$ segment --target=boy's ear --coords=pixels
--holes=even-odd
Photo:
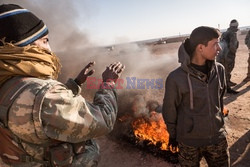
[[[202,52],[203,50],[203,46],[205,45],[201,44],[198,44],[196,48],[197,51]]]

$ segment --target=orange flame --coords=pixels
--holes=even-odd
[[[166,129],[166,125],[164,121],[161,113],[151,112],[151,114],[149,118],[139,118],[132,122],[133,129],[134,131],[134,135],[140,140],[147,140],[151,142],[151,144],[153,144],[155,145],[160,142],[162,144],[160,149],[163,150],[169,150],[168,145],[169,134],[168,133]]]

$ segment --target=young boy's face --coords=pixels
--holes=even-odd
[[[203,59],[210,60],[215,60],[215,57],[220,53],[218,52],[222,49],[221,48],[219,44],[219,39],[215,38],[215,39],[209,41],[206,47],[204,44],[203,47],[202,52],[203,50],[202,56],[205,58]]]
[[[49,38],[47,34],[46,36],[44,36],[41,38],[33,42],[32,44],[40,47],[48,50],[51,51],[51,49],[49,43]]]

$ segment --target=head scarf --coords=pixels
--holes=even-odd
[[[57,79],[61,66],[58,57],[53,53],[48,50],[40,48],[40,47],[33,45],[28,45],[24,47],[19,47],[12,44],[3,42],[5,44],[2,46],[0,46],[0,85],[6,81],[8,79],[15,76],[24,76],[35,77],[43,79]]]

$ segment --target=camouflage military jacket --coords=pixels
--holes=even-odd
[[[222,34],[222,40],[225,40],[226,41],[228,46],[229,52],[234,53],[236,53],[237,50],[239,45],[239,42],[237,38],[237,34],[232,28],[228,28],[227,31]]]
[[[28,78],[27,81],[32,83],[16,98],[9,111],[8,122],[8,126],[11,131],[23,141],[22,146],[29,155],[39,160],[44,160],[44,145],[54,141],[60,141],[70,143],[79,143],[89,139],[104,135],[111,131],[115,122],[118,108],[117,105],[117,99],[116,92],[113,88],[114,85],[110,85],[109,83],[104,83],[105,87],[104,89],[99,89],[96,93],[92,104],[88,102],[80,95],[82,89],[70,78],[67,83],[63,84],[57,81],[49,79],[50,80],[44,80],[36,78]]]

